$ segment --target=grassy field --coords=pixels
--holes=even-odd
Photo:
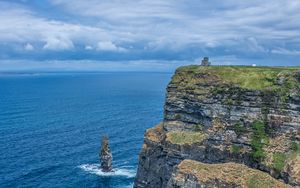
[[[206,137],[206,135],[201,132],[189,132],[179,131],[176,131],[172,132],[168,132],[167,135],[167,140],[174,144],[180,144],[178,145],[188,144],[201,143]]]
[[[196,177],[198,181],[209,184],[211,182],[222,182],[226,183],[230,185],[236,185],[236,187],[261,188],[269,188],[273,187],[280,188],[286,188],[291,187],[273,178],[268,174],[261,171],[249,168],[242,164],[232,163],[212,164],[208,164],[195,161],[191,160],[184,160],[178,165],[178,169],[180,173],[178,177],[187,177],[183,174],[190,174]]]
[[[177,71],[181,73],[181,75],[186,74],[188,79],[192,79],[190,74],[204,74],[217,76],[221,80],[226,83],[236,84],[243,88],[257,90],[262,90],[267,88],[271,88],[276,89],[276,87],[280,87],[277,81],[279,77],[284,78],[285,81],[284,86],[291,87],[291,88],[299,86],[299,82],[294,75],[297,73],[300,73],[300,67],[262,67],[240,66],[211,66],[207,67],[195,65],[191,65],[178,68]]]

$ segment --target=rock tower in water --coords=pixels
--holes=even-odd
[[[99,155],[101,164],[101,168],[103,172],[108,172],[112,171],[112,161],[113,159],[112,154],[109,147],[109,140],[107,136],[103,136],[102,139],[101,145],[101,149]]]

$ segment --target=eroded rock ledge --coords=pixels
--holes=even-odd
[[[240,169],[240,164],[244,164],[242,170],[248,173],[257,172],[265,177],[270,176],[277,179],[276,184],[295,187],[300,186],[300,148],[299,144],[300,138],[300,70],[295,68],[239,67],[211,67],[187,66],[178,69],[172,79],[167,89],[164,120],[160,125],[148,130],[145,134],[144,144],[140,154],[139,165],[134,187],[138,188],[147,187],[154,188],[167,187],[188,187],[182,185],[173,178],[182,172],[178,170],[186,159],[193,160],[201,167],[212,164],[218,165],[222,172],[228,174],[236,174],[231,168],[224,169],[228,165]],[[213,182],[205,187],[228,185],[238,185],[235,187],[248,187],[245,183],[239,183],[233,184],[225,179],[221,181],[222,177],[218,182]],[[185,177],[195,177],[192,173],[195,169],[190,165]],[[192,178],[196,185],[202,185],[200,179],[196,181]],[[213,178],[208,173],[206,178]],[[242,181],[247,182],[249,178]]]
[[[275,179],[266,173],[248,167],[242,164],[232,163],[211,164],[207,164],[191,160],[184,160],[176,167],[174,172],[171,178],[168,183],[167,188],[180,187],[189,188],[204,187],[224,187],[229,188],[244,187],[242,188],[250,187],[271,188],[269,187],[284,188],[289,188],[290,186],[283,183]]]

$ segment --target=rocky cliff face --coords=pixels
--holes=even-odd
[[[140,155],[138,171],[134,186],[135,188],[148,187],[158,188],[163,187],[218,187],[252,187],[249,179],[238,182],[232,182],[221,178],[217,181],[215,177],[210,177],[212,173],[207,173],[207,178],[211,180],[207,185],[204,180],[193,174],[192,168],[183,175],[180,170],[180,164],[187,159],[202,164],[237,164],[241,163],[247,165],[243,168],[255,177],[262,173],[276,179],[270,179],[278,185],[300,187],[300,73],[300,69],[236,67],[211,67],[189,66],[179,68],[176,72],[167,88],[167,94],[165,108],[164,121],[159,125],[151,129],[147,130],[143,147]],[[241,167],[231,168],[226,168],[226,165],[218,167],[225,170],[221,173],[232,174]],[[264,182],[257,182],[252,185],[259,185]],[[198,165],[199,168],[211,168]],[[190,164],[189,168],[194,167]]]

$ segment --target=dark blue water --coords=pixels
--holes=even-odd
[[[70,74],[49,74],[14,76],[0,76],[0,187],[80,187],[119,188],[132,186],[138,162],[138,155],[142,145],[144,130],[162,121],[163,107],[166,86],[171,76],[170,74],[156,73],[110,73],[88,74]],[[104,174],[98,168],[98,155],[100,144],[100,139],[102,134],[108,134],[114,159],[114,173]]]

